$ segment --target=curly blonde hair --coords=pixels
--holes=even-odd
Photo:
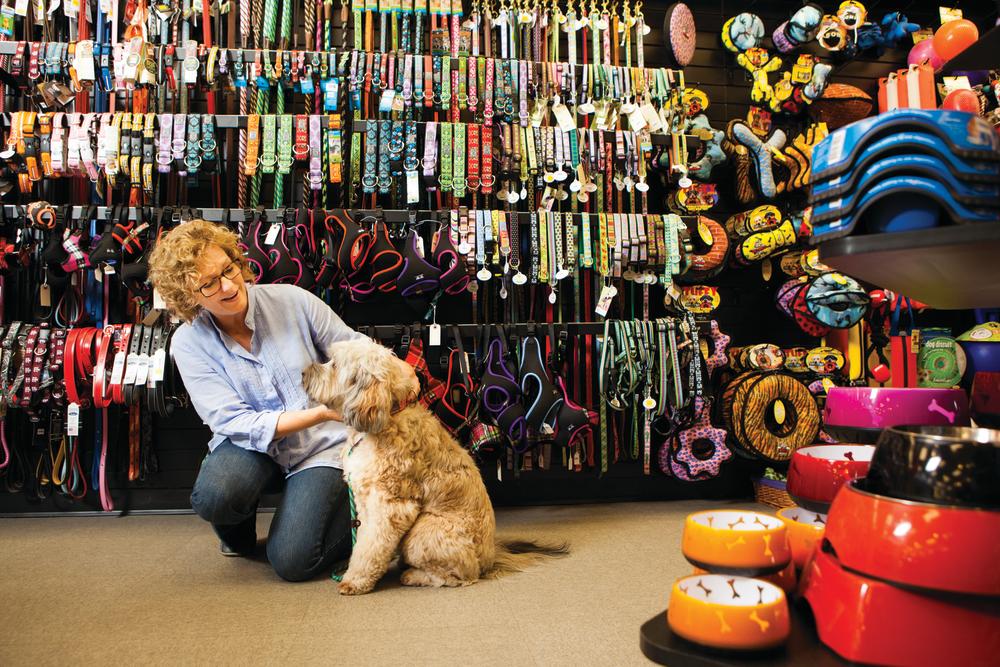
[[[240,249],[238,236],[226,227],[200,219],[194,219],[173,229],[157,241],[149,260],[149,273],[150,281],[163,298],[170,312],[186,322],[191,322],[202,310],[197,301],[199,271],[197,265],[207,247],[215,245],[234,261],[238,262],[244,279],[248,282],[253,282],[254,276],[247,260]]]

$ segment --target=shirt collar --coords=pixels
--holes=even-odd
[[[221,341],[232,351],[246,351],[238,343],[220,329],[213,316],[206,309],[202,309],[197,318],[202,320],[217,333]],[[257,299],[255,292],[254,285],[248,283],[247,288],[248,307],[245,319],[245,323],[251,331],[255,331],[255,318]]]

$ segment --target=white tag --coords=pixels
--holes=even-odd
[[[390,88],[383,91],[380,99],[379,108],[379,112],[392,112],[393,102],[396,94],[394,89]]]
[[[120,352],[115,355],[111,378],[111,384],[116,385],[121,384],[125,366],[126,356],[125,354]]]
[[[414,170],[406,172],[406,182],[407,204],[414,204],[419,203],[420,195],[418,172]]]
[[[972,90],[971,82],[966,74],[961,76],[948,76],[942,77],[942,84],[945,90],[945,96],[950,93],[956,90]],[[909,80],[907,85],[911,85]]]
[[[113,265],[109,264],[105,264],[103,268],[103,273],[107,275],[112,275],[116,273],[116,271]]]
[[[553,113],[560,129],[564,132],[576,131],[577,127],[574,119],[572,115],[564,104],[561,103],[553,106]]]
[[[637,107],[628,114],[628,116],[631,128],[634,132],[639,132],[647,126],[647,122],[645,116],[640,109]]]
[[[131,354],[127,357],[127,361],[125,368],[124,377],[122,381],[122,385],[135,385],[139,355],[135,354]]]
[[[673,282],[667,287],[667,295],[675,301],[679,301],[681,297],[681,292]]]
[[[159,382],[163,380],[166,350],[161,348],[155,352],[152,358],[147,385]]]
[[[134,384],[138,386],[142,386],[146,384],[148,378],[149,362],[150,360],[147,354],[141,354],[137,356],[136,367],[136,374],[134,380]]]
[[[598,302],[595,308],[595,313],[602,317],[606,317],[610,309],[611,304],[614,297],[617,293],[617,289],[612,285],[605,285],[602,289]]]
[[[79,53],[81,50],[79,42],[77,46],[77,55],[74,59],[74,64],[79,80],[91,81],[95,79],[95,68],[93,54],[93,45],[92,41],[85,51],[88,57],[84,57]]]
[[[18,16],[27,17],[29,4],[28,0],[16,0],[15,7],[15,12]]]
[[[649,101],[640,106],[640,110],[647,122],[650,131],[655,133],[660,132],[663,128],[662,121],[657,110],[652,105]]]
[[[434,323],[429,326],[429,333],[428,337],[429,341],[429,346],[441,346],[441,325]]]
[[[939,14],[942,25],[945,23],[963,18],[963,13],[961,9],[942,6],[939,6]]]
[[[43,283],[39,289],[39,302],[41,307],[47,307],[51,306],[51,292],[50,287],[47,283]]]
[[[96,281],[99,283],[103,283],[103,271],[99,269],[98,269],[94,271]]]
[[[276,240],[277,236],[280,231],[281,227],[280,223],[275,222],[271,224],[267,233],[264,243],[269,246],[274,244]]]
[[[75,437],[79,435],[79,427],[80,407],[76,402],[68,404],[67,408],[67,412],[66,435]]]
[[[153,293],[153,308],[156,310],[166,310],[167,308],[166,304],[162,296],[158,289],[154,288]]]

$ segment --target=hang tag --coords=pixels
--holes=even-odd
[[[151,360],[148,381],[150,383],[156,383],[163,380],[165,364],[165,358],[166,350],[161,348],[155,352]]]
[[[565,105],[561,103],[559,105],[554,105],[552,109],[558,125],[563,132],[569,132],[576,131],[577,127],[573,116]]]
[[[324,109],[329,112],[336,111],[338,103],[339,84],[337,78],[328,78],[323,81],[323,87]]]
[[[769,258],[764,260],[761,264],[761,269],[762,277],[765,282],[771,280],[772,274],[773,269],[771,260]]]
[[[111,385],[121,384],[125,367],[126,355],[122,353],[116,354],[114,359],[111,377]]]
[[[9,38],[13,36],[15,25],[15,17],[16,15],[14,9],[6,5],[4,5],[0,10],[0,35]]]
[[[154,286],[153,293],[153,306],[152,306],[154,310],[166,310],[167,308],[166,304],[163,298],[161,293]]]
[[[95,80],[95,61],[92,54],[92,47],[87,51],[91,53],[89,56],[77,56],[74,60],[74,66],[76,70],[78,79],[82,80],[91,81]],[[79,44],[78,49],[79,52]]]
[[[137,356],[136,373],[134,380],[134,384],[138,386],[143,386],[147,383],[150,359],[148,355],[142,354]]]
[[[414,170],[406,172],[406,200],[408,204],[414,204],[419,203],[420,197],[419,179],[418,172]]]
[[[315,88],[314,79],[310,76],[305,76],[300,79],[300,90],[302,94],[306,95],[310,95],[314,94]]]
[[[602,290],[595,308],[595,313],[602,317],[606,317],[610,309],[612,301],[618,290],[612,285],[605,285]]]
[[[434,323],[428,326],[428,344],[435,347],[441,345],[441,325]]]
[[[646,121],[649,128],[650,132],[656,133],[660,132],[664,129],[662,121],[658,112],[652,105],[650,102],[645,102],[639,109]]]
[[[914,45],[918,44],[924,40],[933,38],[934,32],[932,28],[928,27],[927,28],[923,28],[912,33],[912,39]]]
[[[631,128],[634,132],[639,132],[647,127],[647,121],[645,116],[642,112],[640,108],[636,107],[628,115]]]
[[[280,223],[275,222],[270,225],[264,241],[265,245],[271,246],[276,242],[277,236],[280,231],[281,227]]]
[[[481,281],[487,281],[493,276],[490,270],[484,267],[477,272],[476,277]]]
[[[105,264],[103,267],[103,273],[106,275],[112,275],[116,273],[114,266],[110,264]]]
[[[72,402],[67,407],[67,411],[66,432],[67,436],[75,437],[79,435],[79,428],[80,408],[79,404]]]
[[[22,17],[26,17],[28,13],[29,4],[29,0],[16,0],[15,5],[14,11],[17,15]]]
[[[681,292],[675,284],[671,282],[666,291],[667,295],[672,299],[676,301],[681,298]]]
[[[43,283],[39,289],[39,302],[41,307],[51,307],[51,292],[50,287],[48,283]]]
[[[956,90],[973,90],[968,76],[963,75],[961,76],[946,76],[942,77],[942,85],[944,89],[943,97]]]
[[[519,271],[517,271],[512,278],[512,282],[516,285],[520,286],[526,284],[528,279],[526,275]]]
[[[654,410],[657,405],[656,401],[651,396],[647,396],[642,403],[643,408],[647,410]]]
[[[394,89],[387,89],[382,92],[379,104],[379,111],[387,113],[393,111],[393,104],[396,93]]]
[[[138,367],[138,362],[139,354],[131,354],[128,355],[122,382],[123,385],[134,385],[135,383]]]
[[[553,286],[548,297],[548,302],[553,305],[557,303],[557,291]]]

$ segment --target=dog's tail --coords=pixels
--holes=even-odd
[[[486,576],[496,578],[514,572],[518,572],[547,558],[559,558],[570,554],[567,543],[549,544],[540,544],[533,541],[513,540],[511,541],[497,541],[495,558],[493,567]]]

